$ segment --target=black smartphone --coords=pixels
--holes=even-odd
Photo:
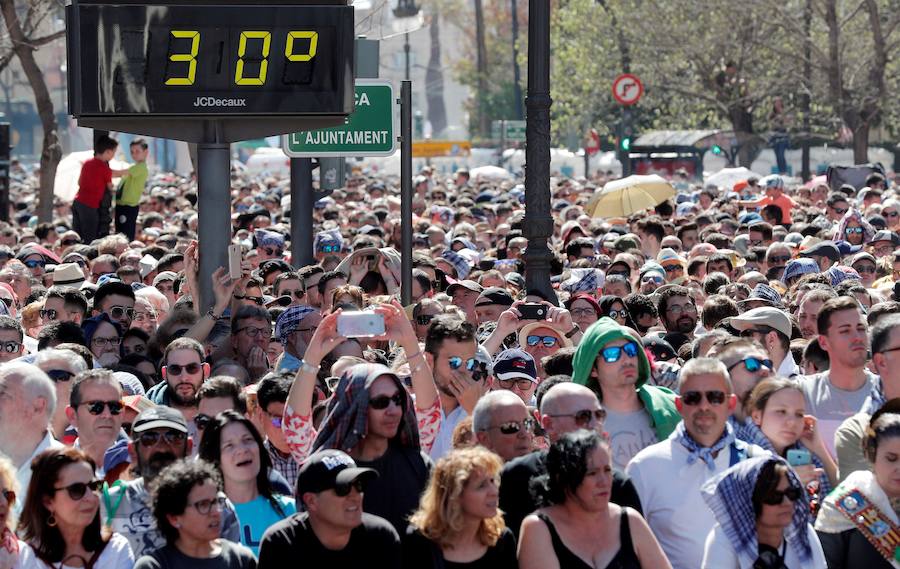
[[[528,303],[517,306],[518,310],[521,313],[520,320],[542,320],[546,319],[547,313],[547,306],[539,303]]]

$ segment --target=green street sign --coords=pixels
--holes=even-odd
[[[526,142],[526,121],[522,120],[496,120],[492,122],[492,138],[497,141],[504,137],[507,142]],[[501,136],[501,126],[505,132],[505,137]]]
[[[392,84],[388,81],[356,79],[355,88],[355,111],[347,117],[344,125],[315,130],[292,133],[282,137],[282,149],[288,157],[345,157],[388,156],[394,153],[397,147],[399,111]]]

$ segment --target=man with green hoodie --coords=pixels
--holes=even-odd
[[[610,441],[614,468],[623,470],[632,457],[644,448],[667,438],[681,419],[675,405],[675,393],[666,388],[646,385],[650,375],[650,365],[637,334],[608,317],[603,317],[588,328],[576,350],[573,361],[573,382],[587,386],[595,391],[607,412],[605,425]]]

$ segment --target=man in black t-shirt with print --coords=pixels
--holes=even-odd
[[[401,569],[401,551],[399,537],[391,524],[382,518],[362,512],[363,494],[367,482],[379,474],[371,468],[358,468],[352,458],[342,451],[329,449],[314,453],[305,462],[298,475],[296,494],[304,510],[272,526],[265,532],[260,547],[258,569],[282,568],[286,561],[292,558],[299,569],[325,567],[365,567],[369,569]]]

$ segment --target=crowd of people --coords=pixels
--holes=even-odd
[[[873,173],[862,187],[794,184],[776,175],[716,188],[675,175],[676,197],[626,218],[588,216],[586,203],[611,176],[552,179],[552,293],[525,287],[524,188],[517,183],[473,179],[462,169],[447,177],[426,166],[415,176],[412,304],[401,305],[399,182],[390,176],[354,171],[344,188],[315,203],[314,265],[293,266],[287,180],[232,171],[232,242],[243,249],[241,277],[232,279],[226,266],[213,272],[213,302],[198,303],[197,185],[191,179],[148,170],[143,140],[130,144],[134,167],[111,171],[115,140],[102,137],[83,172],[74,204],[58,203],[53,223],[37,223],[26,196],[37,181],[24,177],[14,189],[14,219],[0,230],[0,569],[58,567],[167,569],[299,567],[697,569],[900,567],[900,182]]]

